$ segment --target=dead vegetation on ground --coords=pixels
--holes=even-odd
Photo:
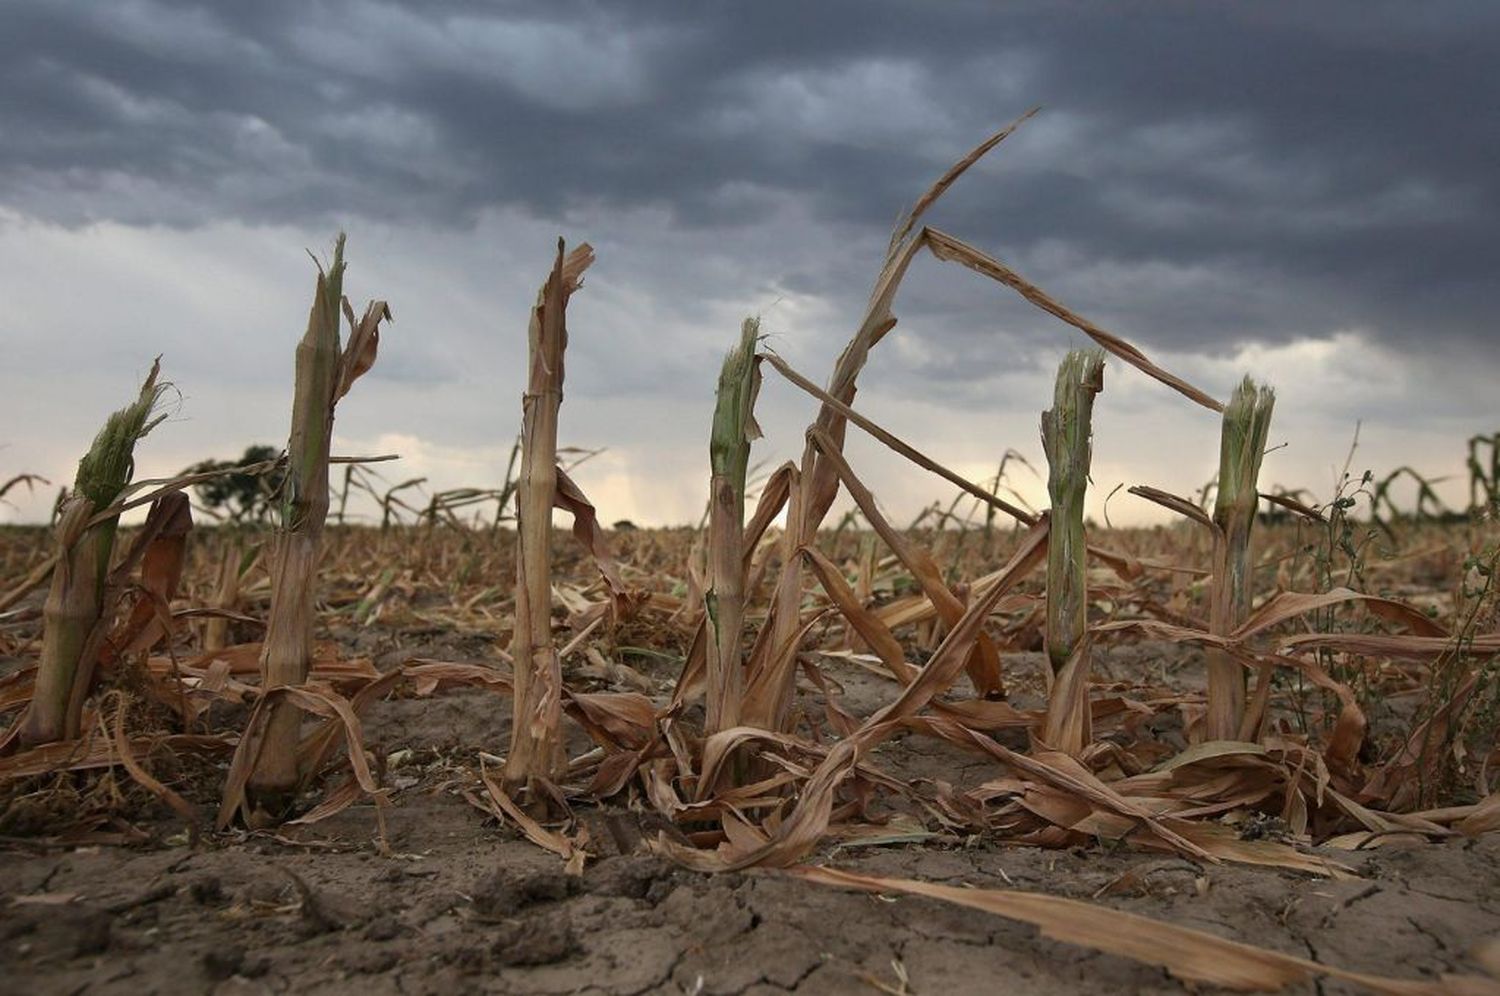
[[[634,813],[648,848],[700,873],[782,868],[805,883],[933,897],[1036,925],[1049,936],[1162,967],[1184,981],[1269,990],[1324,975],[1388,992],[1492,991],[1482,975],[1393,982],[1071,898],[1015,890],[958,888],[808,865],[830,848],[935,840],[1000,842],[1007,847],[1122,849],[1339,879],[1358,875],[1358,851],[1479,836],[1500,828],[1495,780],[1499,631],[1493,576],[1500,549],[1485,436],[1471,441],[1472,508],[1448,524],[1395,514],[1387,480],[1357,479],[1322,505],[1257,481],[1274,396],[1249,381],[1221,402],[1075,313],[991,255],[921,223],[928,206],[1021,122],[989,138],[940,178],[896,228],[865,312],[824,389],[760,346],[752,319],[726,362],[710,420],[710,506],[705,530],[606,532],[593,505],[558,463],[569,302],[594,258],[589,246],[559,247],[528,322],[529,370],[514,482],[467,491],[417,523],[402,523],[404,483],[383,493],[381,528],[327,527],[333,407],[375,362],[385,302],[356,315],[342,291],[343,241],[318,277],[306,334],[298,349],[290,447],[280,462],[234,472],[278,471],[280,520],[273,533],[242,524],[193,530],[186,489],[222,471],[130,485],[131,448],[153,424],[157,372],[93,444],[48,539],[39,529],[0,532],[0,717],[0,833],[45,844],[139,841],[143,799],[167,807],[189,834],[295,833],[357,804],[372,806],[378,848],[387,849],[393,758],[372,748],[361,718],[387,698],[433,701],[460,688],[490,691],[504,752],[474,750],[447,783],[484,818],[514,829],[579,874],[600,848],[580,810]],[[857,377],[893,327],[900,280],[924,250],[998,281],[1101,347],[1068,354],[1042,422],[1051,507],[1035,512],[941,466],[855,406]],[[1181,516],[1178,526],[1105,531],[1083,521],[1095,401],[1120,361],[1223,421],[1217,488],[1190,500],[1140,483],[1132,492]],[[904,527],[892,523],[843,451],[850,424],[961,492],[951,508]],[[749,483],[756,392],[766,366],[817,401],[802,458]],[[927,739],[979,766],[917,775],[888,760],[893,743]],[[442,653],[361,653],[373,634],[441,635]],[[513,508],[514,529],[466,525],[454,511],[471,499]],[[885,683],[880,700],[851,706],[849,674]],[[122,510],[150,503],[144,528],[117,530]],[[554,508],[570,515],[575,543],[552,536]],[[840,492],[856,510],[834,528],[826,520]],[[1356,518],[1362,492],[1373,520]]]

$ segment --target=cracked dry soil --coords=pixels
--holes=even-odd
[[[597,855],[580,878],[566,877],[558,859],[485,820],[437,776],[398,773],[388,826],[392,857],[375,853],[371,809],[359,806],[301,833],[296,844],[264,836],[149,847],[0,851],[0,977],[5,991],[37,994],[264,993],[331,994],[766,994],[794,991],[817,994],[1178,993],[1185,988],[1159,969],[1043,938],[1031,927],[931,900],[846,893],[764,872],[708,876],[683,871],[645,852],[639,841],[655,833],[625,810],[581,809]],[[1197,865],[1179,858],[1104,850],[1049,851],[1011,847],[998,840],[825,850],[814,859],[855,871],[985,887],[1035,890],[1084,899],[1364,972],[1414,978],[1477,969],[1472,950],[1500,932],[1500,834],[1474,840],[1331,855],[1355,865],[1360,877],[1334,881],[1265,869]],[[477,750],[502,750],[506,734],[494,696],[460,693],[433,700],[384,702],[372,709],[366,733],[386,751],[428,752],[438,744],[466,763]],[[914,738],[884,745],[881,763],[913,775],[946,769],[953,778],[974,760]],[[1322,982],[1303,991],[1350,992],[1342,983]],[[179,828],[161,824],[162,839]]]

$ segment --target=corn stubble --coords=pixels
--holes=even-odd
[[[552,510],[558,493],[557,442],[567,340],[566,310],[569,299],[581,286],[583,273],[594,261],[593,249],[585,243],[567,254],[560,238],[552,270],[539,292],[528,326],[529,375],[523,405],[520,468],[516,497],[517,560],[515,626],[511,644],[515,686],[512,709],[512,734],[504,771],[504,788],[511,793],[524,793],[531,808],[551,809],[565,761],[560,729],[563,689],[560,658],[552,636]]]
[[[705,730],[709,735],[739,725],[744,686],[744,663],[741,645],[744,619],[744,522],[746,482],[751,442],[761,434],[753,412],[760,381],[759,361],[755,354],[759,336],[759,320],[745,319],[739,344],[726,356],[719,379],[710,440],[711,477],[708,546],[709,587],[704,596],[707,631],[707,684]]]
[[[329,508],[329,457],[335,405],[376,361],[380,324],[391,317],[384,301],[372,301],[357,323],[343,292],[345,237],[340,233],[329,268],[319,266],[306,330],[296,349],[294,395],[287,455],[287,470],[280,501],[280,521],[271,556],[271,601],[261,659],[263,689],[293,688],[307,682],[312,650],[317,576],[323,532]],[[302,782],[298,753],[303,711],[287,697],[268,705],[264,732],[248,776],[245,799],[254,821],[263,821],[286,810]],[[347,348],[340,341],[340,314],[346,315],[351,328]]]
[[[343,237],[318,281],[298,360],[281,520],[266,567],[238,534],[218,531],[198,599],[213,611],[196,654],[179,651],[171,610],[189,532],[184,503],[163,495],[125,559],[109,574],[118,498],[129,476],[130,446],[155,423],[156,374],[101,434],[62,513],[36,686],[0,682],[0,712],[26,701],[22,750],[0,758],[0,786],[54,771],[118,765],[193,824],[195,811],[134,759],[147,744],[233,754],[218,821],[274,822],[288,815],[299,791],[324,778],[325,797],[297,821],[314,823],[365,797],[383,807],[386,791],[362,742],[359,711],[398,688],[417,698],[466,685],[511,697],[511,743],[496,778],[486,755],[459,791],[470,804],[581,870],[592,851],[570,819],[570,801],[621,797],[665,826],[650,846],[702,872],[778,866],[826,886],[922,895],[1034,924],[1052,936],[1162,966],[1182,979],[1268,989],[1325,975],[1392,992],[1440,992],[1425,983],[1390,983],[1071,900],[998,890],[969,890],[796,867],[825,842],[987,835],[1025,846],[1073,847],[1099,840],[1210,864],[1228,860],[1329,877],[1350,874],[1347,865],[1280,840],[1251,839],[1216,819],[1225,813],[1278,815],[1294,839],[1355,848],[1412,831],[1439,837],[1500,829],[1500,793],[1413,814],[1429,769],[1416,746],[1460,727],[1458,697],[1437,705],[1393,759],[1363,761],[1367,725],[1358,695],[1319,661],[1330,653],[1406,660],[1386,681],[1441,666],[1469,701],[1500,641],[1468,620],[1451,629],[1404,603],[1337,587],[1254,600],[1256,490],[1275,397],[1246,378],[1226,405],[1067,307],[994,256],[920,223],[926,211],[972,166],[1011,135],[1029,115],[989,137],[939,178],[896,226],[864,313],[823,388],[759,346],[759,322],[747,318],[720,372],[710,430],[708,529],[694,552],[653,533],[634,537],[633,588],[612,556],[594,508],[558,463],[569,301],[594,259],[590,246],[558,247],[528,320],[528,370],[513,486],[440,493],[424,509],[396,497],[419,478],[380,492],[352,471],[383,509],[378,541],[324,543],[334,405],[374,361],[385,304],[376,300],[358,321],[343,296]],[[1025,509],[934,460],[855,406],[859,376],[895,322],[900,282],[923,250],[993,280],[1095,343],[1064,358],[1041,429],[1049,470],[1047,511]],[[1221,470],[1213,510],[1145,485],[1131,491],[1190,519],[1214,538],[1208,566],[1184,563],[1183,545],[1167,533],[1087,535],[1084,523],[1094,414],[1106,353],[1222,418]],[[361,626],[407,610],[421,578],[446,579],[452,606],[423,605],[422,622],[496,625],[500,571],[515,571],[511,667],[416,659],[384,672],[313,644],[314,597],[321,579]],[[191,731],[215,701],[256,701],[240,739],[176,732],[159,742],[128,735],[121,700],[109,745],[77,737],[110,585],[139,563],[142,592],[110,644],[140,660],[145,681]],[[844,450],[849,425],[973,499],[986,512],[983,553],[892,523]],[[1207,658],[1206,707],[1182,689],[1146,688],[1090,695],[1090,645],[1123,636],[1202,647]],[[765,365],[818,403],[800,459],[772,471],[746,517],[756,398]],[[901,735],[929,737],[994,765],[980,785],[914,782],[888,771],[880,747]],[[684,639],[682,669],[664,705],[652,680],[625,664],[620,628],[636,617]],[[1025,710],[1009,703],[1001,653],[1028,645],[1038,631],[1045,651],[1046,708]],[[497,500],[496,526],[514,495],[515,554],[456,531],[465,502]],[[848,707],[826,665],[839,657],[890,683],[892,695],[866,716]],[[602,579],[585,584],[554,571],[552,513],[562,508]],[[1292,707],[1271,681],[1278,668],[1294,669],[1316,691],[1303,733],[1283,722]],[[1287,629],[1342,605],[1405,632]],[[226,614],[258,610],[252,593],[270,587],[264,641],[232,645]],[[1181,710],[1195,745],[1177,754],[1142,731],[1147,717]],[[823,525],[841,490],[870,529],[852,538]],[[626,691],[590,690],[562,667],[573,655]],[[596,747],[573,760],[565,755],[565,715]],[[0,603],[12,605],[47,574],[33,569]],[[989,520],[1003,514],[1017,527],[995,550]],[[1208,577],[1206,608],[1179,577]],[[819,693],[821,718],[798,691],[799,674]],[[1318,511],[1287,499],[1280,506],[1324,525]],[[572,635],[560,646],[554,627],[559,604]],[[1111,603],[1107,618],[1089,622],[1090,599]],[[1006,747],[1005,731],[1031,740],[1027,751]],[[1489,585],[1475,598],[1495,611]]]
[[[1042,441],[1049,467],[1048,490],[1051,503],[1051,526],[1047,561],[1045,647],[1052,679],[1042,741],[1055,749],[1076,756],[1093,740],[1088,695],[1089,655],[1087,628],[1088,597],[1084,508],[1092,451],[1092,416],[1094,399],[1103,388],[1104,356],[1103,351],[1071,351],[1058,370],[1053,408],[1043,413],[1041,424]]]
[[[119,515],[109,510],[131,479],[135,444],[166,417],[155,412],[167,385],[158,383],[159,361],[154,363],[134,402],[111,415],[78,466],[73,489],[63,501],[56,531],[57,559],[44,609],[45,626],[42,653],[30,706],[19,728],[21,742],[32,746],[78,736],[81,702],[87,689],[75,687],[81,676],[85,686],[94,671],[85,658],[99,652],[100,626],[105,600],[105,584],[115,543]]]
[[[1218,486],[1212,518],[1215,527],[1213,581],[1210,610],[1210,626],[1213,633],[1226,636],[1245,621],[1251,608],[1253,560],[1250,541],[1259,503],[1258,478],[1266,446],[1275,397],[1270,387],[1259,387],[1247,376],[1237,387],[1223,414]],[[1223,650],[1215,648],[1208,652],[1205,735],[1208,740],[1255,740],[1269,693],[1273,668],[1261,669],[1255,707],[1247,715],[1245,670]]]

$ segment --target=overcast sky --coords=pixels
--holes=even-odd
[[[176,387],[172,418],[139,447],[139,472],[154,475],[286,438],[293,352],[312,292],[312,261],[347,230],[350,298],[387,297],[395,314],[376,367],[339,406],[335,447],[344,453],[401,452],[405,466],[381,469],[393,481],[425,475],[435,487],[496,485],[518,424],[528,311],[558,238],[593,243],[599,258],[573,302],[562,442],[606,450],[578,474],[606,520],[694,521],[706,495],[706,439],[716,367],[746,314],[761,314],[771,345],[819,382],[857,323],[894,219],[955,157],[1034,104],[1044,109],[958,184],[930,216],[934,224],[1001,258],[1080,312],[1219,396],[1246,372],[1273,383],[1279,397],[1263,481],[1326,496],[1362,419],[1354,468],[1461,474],[1465,438],[1500,428],[1500,252],[1500,3],[754,3],[198,3],[0,0],[0,481],[25,470],[63,484],[105,414],[129,399],[157,352]],[[895,302],[900,324],[871,357],[857,406],[958,471],[983,478],[1009,448],[1041,466],[1037,424],[1058,359],[1082,338],[993,282],[923,256]],[[1191,492],[1216,470],[1216,418],[1114,362],[1096,411],[1095,496],[1123,482]],[[898,518],[953,493],[948,486],[851,437],[855,464]],[[815,405],[767,371],[756,460],[794,457]],[[0,522],[44,516],[51,489],[0,507]],[[1122,494],[1108,505],[1113,522],[1152,520],[1156,510]],[[1040,482],[1021,470],[1011,483],[1034,499]]]

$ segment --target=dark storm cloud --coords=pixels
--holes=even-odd
[[[543,217],[641,205],[670,209],[680,226],[733,229],[762,215],[768,197],[795,195],[814,219],[883,229],[940,168],[986,132],[1037,101],[1048,109],[935,213],[934,222],[1012,260],[1082,310],[1165,347],[1211,351],[1252,339],[1279,341],[1356,325],[1389,342],[1461,350],[1491,336],[1500,146],[1492,74],[1500,46],[1500,8],[1488,3],[1357,3],[1220,5],[1035,3],[487,4],[60,2],[8,3],[0,15],[0,202],[25,215],[72,226],[98,220],[190,226],[223,219],[307,224],[363,217],[462,227],[488,207],[520,206]],[[956,304],[941,280],[913,290],[904,307],[963,346],[961,328],[1022,333],[1030,317],[979,294]],[[833,265],[818,275],[788,273],[788,285],[857,299],[869,272]]]

